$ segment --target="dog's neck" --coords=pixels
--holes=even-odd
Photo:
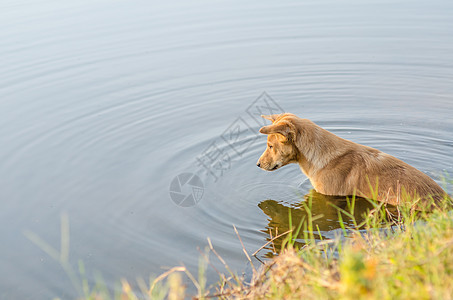
[[[299,150],[300,156],[298,160],[299,165],[304,174],[309,178],[314,176],[321,170],[331,161],[345,152],[346,146],[352,142],[343,139],[318,126],[309,120],[302,120],[300,128],[301,132],[297,133],[298,139],[296,142],[296,146]]]

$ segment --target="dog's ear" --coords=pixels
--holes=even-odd
[[[270,115],[261,115],[262,118],[272,121],[273,124],[277,118],[278,118],[282,115],[280,114],[274,114]]]
[[[293,138],[294,132],[290,125],[289,124],[285,122],[286,123],[281,123],[274,125],[270,125],[262,127],[259,131],[260,133],[267,134],[279,134],[283,136],[288,140],[294,139]]]

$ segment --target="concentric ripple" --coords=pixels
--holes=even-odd
[[[73,2],[50,0],[36,2],[4,0],[0,5],[0,56],[2,71],[0,82],[0,200],[0,234],[4,247],[0,247],[0,268],[6,275],[0,281],[0,298],[24,299],[75,298],[79,295],[59,265],[23,236],[24,230],[32,231],[58,250],[60,246],[60,215],[66,213],[70,221],[70,263],[76,267],[79,259],[84,261],[89,282],[95,284],[94,272],[99,271],[111,289],[119,278],[134,279],[162,273],[161,267],[183,264],[197,274],[199,249],[204,249],[208,238],[234,271],[247,273],[247,262],[232,226],[237,228],[248,252],[253,252],[265,243],[271,230],[285,226],[287,211],[297,209],[311,189],[310,182],[294,164],[272,172],[265,172],[254,165],[266,146],[266,137],[257,133],[261,125],[246,111],[264,91],[284,110],[312,120],[341,137],[377,148],[410,163],[441,183],[444,176],[453,174],[453,71],[452,1],[443,0],[427,1],[360,2],[349,0],[340,4],[334,1],[308,2],[173,1],[167,3],[137,0],[127,1],[82,0]],[[172,181],[182,174],[196,174],[201,199],[194,206],[182,207],[171,199]],[[324,215],[319,225],[327,239],[335,234],[337,220],[319,200],[316,212]],[[241,128],[241,152],[223,139],[238,119],[244,124]],[[223,167],[215,175],[201,163]],[[192,192],[181,185],[180,196]],[[447,183],[444,187],[452,194],[452,185]]]

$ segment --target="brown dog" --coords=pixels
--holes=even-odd
[[[260,132],[268,135],[267,148],[258,161],[257,166],[268,171],[272,171],[290,163],[298,163],[303,173],[308,177],[317,192],[327,195],[337,195],[348,196],[355,195],[389,203],[395,205],[410,201],[418,202],[417,209],[432,198],[436,204],[447,195],[442,188],[428,176],[415,168],[396,158],[379,150],[343,139],[318,126],[308,119],[302,119],[292,114],[285,113],[278,115],[261,116],[272,121],[272,125],[261,127]]]

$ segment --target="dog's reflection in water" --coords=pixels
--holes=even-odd
[[[341,227],[337,207],[349,212],[348,199],[342,196],[329,196],[321,194],[312,189],[308,194],[304,196],[304,201],[307,206],[311,197],[311,215],[313,219],[313,226],[315,238],[327,239],[326,233],[333,230]],[[290,206],[286,206],[274,200],[265,200],[258,204],[260,208],[269,218],[268,226],[263,230],[268,236],[267,241],[271,239],[269,232],[272,231],[272,237],[289,230],[289,214],[291,214],[293,228],[298,226],[303,219],[308,220],[308,213],[301,202]],[[362,222],[367,212],[371,211],[374,207],[372,203],[365,199],[356,197],[355,202],[353,215],[357,223]],[[266,249],[271,250],[264,256],[269,257],[273,256],[274,248],[279,253],[282,243],[286,236],[283,236],[273,241],[273,246],[269,245]],[[352,218],[341,212],[342,221],[346,225],[353,226]],[[304,244],[296,242],[299,247]],[[331,239],[334,234],[328,235]],[[394,211],[393,206],[389,210]],[[299,236],[302,236],[302,229]],[[318,229],[322,236],[319,236]]]

